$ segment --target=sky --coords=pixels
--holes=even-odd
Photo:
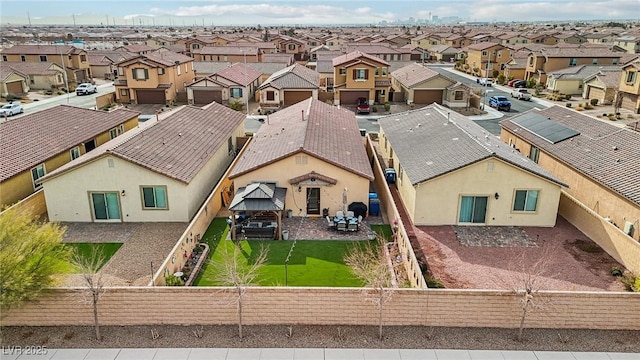
[[[114,24],[119,25],[169,25],[178,26],[247,25],[251,26],[292,25],[370,24],[388,21],[415,19],[429,19],[431,15],[441,18],[455,16],[467,21],[551,21],[574,20],[617,20],[630,19],[640,20],[640,0],[439,0],[406,1],[402,0],[344,0],[340,1],[304,0],[232,0],[131,0],[127,1],[115,0],[1,0],[0,5],[0,24],[29,24],[29,17],[32,24],[55,24],[82,25]]]

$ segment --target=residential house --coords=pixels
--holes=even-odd
[[[640,53],[640,34],[626,34],[619,37],[614,40],[613,44],[625,50],[627,53],[634,54]]]
[[[555,35],[554,36],[558,39],[558,43],[560,44],[564,43],[569,44],[581,44],[587,42],[585,37],[576,33],[560,33]]]
[[[620,36],[616,33],[600,32],[591,32],[593,33],[585,34],[584,36],[587,42],[597,44],[612,43]]]
[[[307,49],[305,41],[283,35],[281,35],[278,37],[271,40],[276,46],[280,53],[293,54],[296,61],[300,61],[307,60]]]
[[[3,62],[2,67],[6,71],[11,69],[19,73],[27,76],[27,87],[23,87],[24,92],[32,90],[49,90],[59,88],[64,88],[65,84],[64,78],[65,74],[63,68],[62,68],[54,63],[19,62]],[[20,89],[15,82],[6,82],[7,89],[12,88],[12,90],[20,90]],[[13,94],[17,94],[21,92],[16,92]]]
[[[38,112],[25,114],[18,119],[0,123],[0,139],[2,139],[2,151],[0,151],[0,206],[10,205],[27,197],[42,187],[37,182],[41,177],[114,138],[138,126],[138,112],[122,109],[109,112],[79,108],[66,105],[60,105]]]
[[[561,180],[492,135],[468,118],[439,105],[433,104],[423,108],[380,118],[379,148],[384,159],[389,161],[397,173],[396,186],[409,216],[415,225],[479,225],[502,226],[532,226],[551,227],[555,225],[561,188],[565,185]]]
[[[583,98],[589,100],[596,99],[598,105],[611,105],[615,99],[616,93],[618,89],[622,72],[621,67],[616,71],[598,72],[584,79],[584,85],[582,95]]]
[[[462,48],[463,46],[464,36],[463,36],[459,34],[452,34],[446,38],[445,41],[444,45],[445,45],[457,48]]]
[[[93,76],[97,78],[110,79],[115,79],[117,76],[117,68],[116,64],[124,60],[135,57],[136,55],[128,52],[108,51],[89,51],[89,63]]]
[[[635,245],[636,254],[640,254],[638,223],[640,216],[640,193],[638,185],[638,159],[640,159],[640,133],[619,127],[561,106],[553,106],[542,110],[535,109],[501,121],[501,140],[510,144],[569,185],[564,191],[572,198],[570,205],[576,202],[583,208],[597,214],[611,224],[616,224],[619,230],[612,231],[606,229],[591,238],[617,259],[621,258],[615,254],[625,247],[607,245],[602,241],[610,237],[625,238]],[[569,205],[563,213],[562,207],[560,213],[570,221],[575,221]],[[602,224],[592,220],[593,225],[600,228]],[[622,236],[621,230],[627,234]]]
[[[391,80],[390,76],[389,63],[381,59],[359,51],[355,51],[347,54],[336,57],[332,61],[334,72],[333,80],[334,92],[334,104],[339,105],[356,104],[359,98],[367,98],[370,104],[376,103],[383,103],[389,100],[388,95],[391,88]]]
[[[249,99],[253,99],[255,92],[260,84],[261,72],[253,68],[242,63],[235,63],[228,67],[220,70],[211,75],[187,85],[187,96],[189,104],[206,104],[215,101],[219,103],[230,104],[237,103],[243,106],[247,103]]]
[[[237,148],[237,138],[244,135],[244,115],[219,104],[213,103],[203,108],[188,106],[178,109],[160,121],[148,120],[144,125],[128,134],[112,141],[50,173],[41,180],[45,195],[49,219],[53,221],[86,222],[187,222],[191,220],[234,159]]]
[[[407,104],[429,104],[434,103],[443,104],[445,94],[448,87],[457,83],[454,80],[450,79],[427,67],[417,63],[413,63],[392,72],[391,71],[392,85],[395,92],[403,93],[402,97]],[[459,99],[464,104],[466,104],[466,97]]]
[[[291,65],[295,63],[295,59],[293,55],[289,54],[277,53],[274,53],[270,54],[263,54],[261,58],[261,62],[264,63],[283,63],[287,65],[287,66]]]
[[[178,44],[177,39],[168,36],[164,36],[160,35],[162,36],[156,36],[149,38],[145,41],[145,45],[153,49],[158,49],[164,47],[174,46]]]
[[[619,76],[620,70],[620,66],[579,65],[579,66],[570,67],[552,72],[547,77],[546,88],[550,91],[564,94],[579,95],[583,94],[585,80],[599,73],[616,72]],[[598,97],[600,94],[596,94]]]
[[[544,48],[538,51],[530,52],[527,63],[527,67],[525,71],[525,80],[535,77],[539,83],[546,84],[547,74],[569,67],[581,65],[618,65],[622,53],[618,52],[614,52],[608,49],[599,47],[593,48],[585,46],[579,47],[556,47]]]
[[[622,67],[622,73],[620,78],[619,87],[620,96],[622,97],[621,103],[621,107],[632,111],[637,114],[640,114],[640,60],[627,64]]]
[[[528,51],[523,51],[519,50],[511,53],[511,57],[509,61],[505,65],[504,75],[508,78],[513,79],[524,79],[525,75],[530,52]]]
[[[248,47],[252,48],[256,46],[261,54],[276,54],[277,50],[276,46],[271,42],[245,42],[240,41],[236,42],[229,42],[223,46],[230,47],[238,47],[243,48]]]
[[[411,44],[411,39],[404,35],[392,34],[386,37],[373,40],[371,43],[385,43],[390,45],[394,47],[401,47],[406,45]]]
[[[262,54],[258,47],[236,46],[216,46],[218,47],[209,46],[194,50],[193,54],[193,58],[197,61],[226,62],[233,62],[231,63],[242,62],[251,63],[260,62],[262,58]]]
[[[29,76],[26,74],[12,68],[3,63],[0,67],[0,96],[6,97],[10,94],[18,95],[26,93],[30,90],[29,85]]]
[[[156,50],[155,48],[148,46],[144,44],[131,44],[129,45],[125,45],[115,48],[114,51],[131,53],[132,54],[136,54],[141,55],[150,53]]]
[[[195,77],[193,58],[184,55],[167,51],[156,51],[151,53],[137,56],[117,63],[118,78],[114,83],[116,91],[116,100],[121,103],[152,104],[173,104],[176,100],[179,93],[185,93],[185,84],[192,82]]]
[[[340,51],[345,47],[348,42],[348,40],[344,38],[337,36],[333,36],[325,40],[325,45],[332,51]]]
[[[345,47],[345,52],[348,53],[356,51],[369,54],[385,61],[411,61],[411,50],[406,48],[403,49],[392,47],[384,43],[380,44],[368,43],[370,44],[350,43]]]
[[[503,72],[505,66],[511,59],[510,54],[510,50],[499,44],[491,42],[482,42],[466,46],[466,63],[474,74],[477,76],[494,78],[497,73]]]
[[[76,85],[80,83],[90,81],[92,77],[87,51],[72,46],[62,45],[17,45],[0,50],[3,62],[36,62],[53,63],[65,69],[69,86]]]
[[[249,186],[256,181],[273,183],[277,186],[286,189],[285,207],[291,210],[294,216],[320,216],[323,208],[331,214],[344,209],[343,197],[347,198],[348,203],[357,202],[368,203],[369,188],[373,175],[364,144],[353,112],[326,104],[318,100],[310,98],[270,115],[269,121],[262,125],[254,135],[243,156],[239,159],[229,175],[236,189]]]
[[[317,99],[320,82],[320,74],[317,72],[299,64],[295,64],[286,68],[271,75],[259,88],[259,101],[261,110],[276,109],[283,107],[289,106],[309,98]]]
[[[205,61],[196,57],[200,51],[200,49],[218,46],[218,41],[205,37],[188,37],[183,39],[186,50],[185,56],[186,55],[194,58],[198,61]]]
[[[463,52],[461,49],[449,46],[450,45],[437,45],[429,48],[427,52],[428,52],[428,59],[437,61],[442,62],[453,62],[463,59]]]

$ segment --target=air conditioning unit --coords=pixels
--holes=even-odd
[[[623,229],[624,233],[630,236],[632,236],[634,228],[634,223],[630,222],[631,221],[626,221]]]

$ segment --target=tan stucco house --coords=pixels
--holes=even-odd
[[[244,135],[244,115],[219,104],[213,103],[203,108],[188,106],[179,109],[160,121],[150,120],[132,132],[112,141],[50,173],[42,179],[49,219],[53,221],[86,222],[187,222],[191,220],[235,157],[237,148],[237,138]]]
[[[380,130],[379,147],[385,160],[397,171],[396,185],[412,222],[416,225],[481,225],[504,226],[534,226],[551,227],[555,225],[560,193],[564,183],[547,171],[486,131],[471,120],[435,103],[421,109],[379,118]]]
[[[0,206],[12,204],[25,198],[41,188],[37,180],[67,163],[138,126],[138,112],[124,109],[120,109],[109,112],[79,108],[66,105],[60,105],[53,108],[26,114],[18,119],[0,123],[0,137],[2,144],[2,151],[0,151]]]
[[[391,75],[394,92],[399,92],[403,94],[404,101],[408,104],[429,104],[434,103],[443,104],[447,88],[455,84],[454,80],[450,79],[427,67],[417,63],[413,63],[392,72]],[[461,93],[460,103],[465,104],[467,94]]]
[[[27,91],[32,90],[49,90],[59,88],[63,88],[65,84],[64,77],[64,70],[59,66],[54,63],[46,62],[4,62],[2,65],[3,71],[11,69],[27,76]],[[10,83],[7,87],[13,87]]]
[[[333,58],[332,63],[334,71],[333,79],[334,93],[334,105],[342,105],[357,104],[358,98],[365,97],[372,105],[374,102],[381,103],[388,101],[389,92],[391,88],[390,67],[389,63],[377,57],[359,51],[355,51],[350,53]]]
[[[260,109],[265,110],[289,106],[309,98],[317,99],[320,82],[320,74],[317,72],[299,64],[295,64],[286,68],[271,75],[259,88],[259,97]]]
[[[0,50],[2,61],[15,62],[38,62],[53,63],[65,69],[67,74],[67,81],[70,86],[85,82],[90,81],[92,77],[87,51],[72,46],[62,45],[41,45],[15,45],[11,47]]]
[[[622,66],[622,72],[619,83],[619,89],[622,96],[621,107],[632,111],[635,113],[640,113],[640,61],[636,61]]]
[[[187,92],[187,97],[189,104],[206,104],[214,101],[228,105],[236,103],[245,107],[248,99],[253,100],[256,91],[260,83],[262,72],[242,63],[236,63],[223,68],[204,78],[197,80],[186,86]]]
[[[348,203],[357,202],[368,203],[369,184],[373,179],[373,174],[362,138],[353,112],[332,106],[315,99],[307,99],[270,115],[268,122],[262,125],[256,133],[248,147],[231,172],[229,177],[234,183],[234,188],[238,189],[256,182],[267,182],[286,189],[285,206],[295,216],[319,216],[325,208],[332,214],[343,209],[343,193],[346,192]]]

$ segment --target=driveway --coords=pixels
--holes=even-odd
[[[188,225],[188,223],[115,223],[111,224],[89,223],[65,223],[67,230],[62,241],[66,243],[79,242],[91,242],[95,243],[108,242],[124,243],[121,247],[100,271],[102,272],[106,283],[111,286],[146,286],[151,278],[151,268],[156,271],[169,254]],[[81,285],[81,279],[76,275],[70,275],[64,281],[65,286]]]

